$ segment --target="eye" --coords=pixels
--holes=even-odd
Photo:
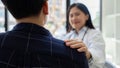
[[[81,14],[79,13],[75,13],[75,16],[79,16]]]
[[[69,17],[73,17],[73,14],[70,14]]]

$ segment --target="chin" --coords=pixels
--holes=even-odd
[[[73,26],[73,28],[79,28],[81,26]]]

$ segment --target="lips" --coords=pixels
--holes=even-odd
[[[73,24],[78,24],[80,22],[73,22]]]

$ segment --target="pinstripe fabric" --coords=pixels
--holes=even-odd
[[[78,53],[75,49],[71,49],[65,46],[63,41],[53,38],[49,31],[44,28],[34,24],[28,23],[20,23],[22,24],[18,24],[10,31],[5,33],[1,33],[0,36],[0,68],[45,68],[43,67],[48,68],[88,68],[87,60],[84,53]]]

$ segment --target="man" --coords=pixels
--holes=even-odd
[[[38,67],[42,68],[46,67],[55,68],[88,68],[87,60],[84,53],[78,53],[75,49],[71,49],[65,46],[63,41],[53,38],[49,31],[47,30],[43,27],[45,23],[46,19],[46,15],[48,15],[48,5],[46,0],[2,0],[2,1],[5,6],[15,18],[17,22],[17,24],[12,30],[5,33],[1,33],[0,36],[0,47],[1,45],[0,52],[0,68],[21,68]]]

